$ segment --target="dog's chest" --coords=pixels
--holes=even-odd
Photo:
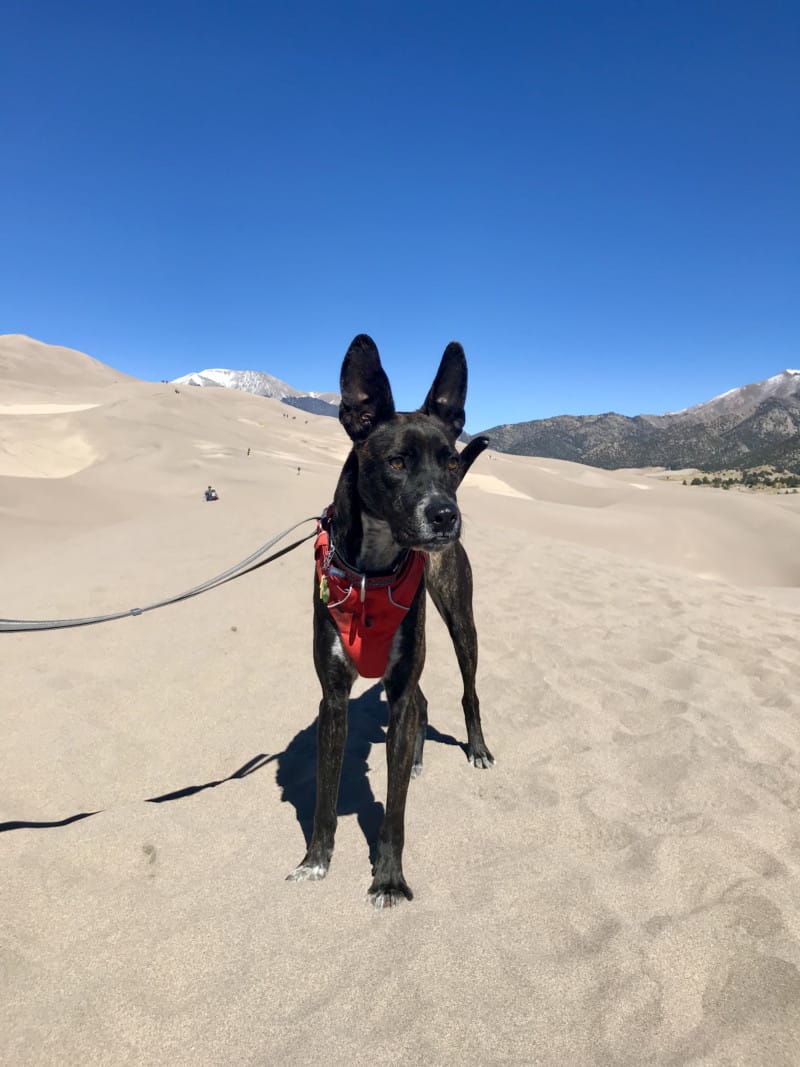
[[[389,571],[401,552],[401,548],[395,541],[388,523],[382,520],[375,519],[368,515],[362,513],[362,538],[361,547],[355,563],[357,570],[364,572],[374,572]]]

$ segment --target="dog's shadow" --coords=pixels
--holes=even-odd
[[[374,797],[369,780],[370,761],[375,746],[385,746],[388,721],[388,706],[382,698],[382,686],[379,682],[360,696],[351,700],[349,706],[348,729],[337,809],[338,816],[355,815],[368,847],[370,862],[375,863],[378,836],[384,815],[384,805]],[[281,801],[293,804],[308,847],[312,835],[316,793],[317,726],[315,720],[293,738],[277,758],[276,782],[282,790]],[[429,724],[425,741],[463,747],[453,736],[441,733]]]
[[[382,686],[379,682],[359,697],[350,701],[347,737],[337,811],[339,815],[356,815],[369,849],[370,859],[374,864],[378,835],[384,814],[384,806],[374,798],[369,781],[369,761],[374,745],[385,745],[388,708],[381,698]],[[296,735],[283,751],[274,755],[258,754],[230,775],[199,784],[185,786],[147,799],[148,803],[160,804],[178,801],[230,782],[243,780],[272,763],[277,763],[276,782],[282,791],[281,801],[293,804],[307,845],[310,841],[315,807],[317,732],[316,719]],[[77,813],[65,818],[44,821],[12,820],[0,824],[0,833],[20,829],[48,829],[60,827],[101,814],[101,810]],[[450,735],[443,734],[428,724],[426,742],[457,746],[466,752],[466,747]]]

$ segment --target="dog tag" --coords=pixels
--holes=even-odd
[[[330,597],[330,592],[326,575],[323,574],[320,580],[319,591],[320,598],[324,604],[328,604]]]

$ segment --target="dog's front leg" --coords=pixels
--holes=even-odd
[[[484,740],[480,715],[480,706],[475,684],[478,658],[478,643],[472,608],[473,588],[472,572],[468,557],[461,543],[457,542],[440,553],[430,557],[426,578],[428,591],[451,636],[463,680],[463,694],[462,703],[467,731],[467,757],[474,767],[484,769],[492,767],[495,761]]]
[[[325,877],[332,857],[337,820],[336,811],[347,733],[349,696],[355,673],[342,648],[336,628],[328,616],[327,608],[316,607],[314,626],[314,660],[323,693],[319,708],[317,728],[317,762],[316,803],[312,836],[306,855],[301,863],[286,879],[291,881],[318,880]]]
[[[402,872],[405,809],[419,726],[420,710],[418,682],[424,661],[424,588],[417,597],[411,612],[416,617],[406,619],[396,636],[389,672],[383,679],[389,706],[389,723],[387,735],[387,754],[388,776],[386,811],[378,842],[377,859],[373,869],[373,880],[367,896],[376,908],[390,907],[414,896]]]
[[[300,865],[289,875],[287,880],[293,881],[322,879],[326,876],[333,852],[337,818],[336,810],[343,757],[347,733],[347,715],[348,699],[346,695],[343,700],[339,697],[323,697],[320,705],[317,730],[317,766],[316,803],[312,837],[306,854]]]

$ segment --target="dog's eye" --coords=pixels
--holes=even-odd
[[[446,465],[448,470],[449,471],[453,472],[457,470],[459,466],[459,459],[457,455],[453,457],[449,458]]]
[[[389,463],[392,468],[399,471],[404,470],[406,466],[405,459],[401,456],[394,456],[389,459]]]

